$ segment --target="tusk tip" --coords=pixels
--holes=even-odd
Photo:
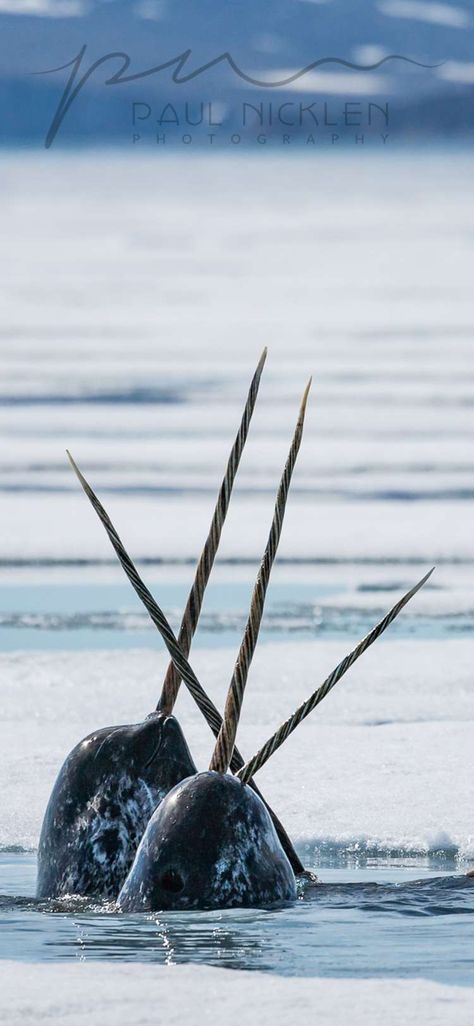
[[[268,354],[268,350],[267,346],[265,346],[260,357],[257,367],[257,372],[259,375],[262,371]]]
[[[409,594],[409,597],[413,597],[413,595],[417,593],[426,583],[433,573],[436,568],[434,565],[418,582],[413,588]]]
[[[312,383],[312,377],[310,377],[305,389],[301,402],[299,419],[302,421],[304,417],[308,398]]]
[[[75,462],[69,450],[66,448],[66,453],[71,466],[76,476],[83,487],[86,488],[87,484],[83,475],[79,468]]]

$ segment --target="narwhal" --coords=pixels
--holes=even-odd
[[[233,777],[227,771],[234,746],[244,690],[233,678],[229,689],[223,721],[208,771],[196,774],[182,781],[169,792],[150,819],[129,875],[119,895],[118,907],[127,912],[275,906],[296,898],[296,877],[279,840],[267,808],[261,799],[249,785],[254,775],[290,734],[319,703],[355,661],[382,633],[430,576],[431,571],[407,593],[339,665],[326,680],[275,733],[252,759]]]
[[[174,675],[167,675],[158,707],[162,712],[171,713],[177,696],[180,680],[183,679],[216,738],[222,726],[222,717],[196,677],[165,616],[141,578],[106,511],[70,455],[68,454],[72,465],[84,490],[105,528],[111,542],[130,581],[161,635],[171,656],[175,671]],[[311,381],[305,388],[291,445],[278,490],[272,524],[264,556],[252,597],[248,620],[234,670],[233,678],[240,688],[244,688],[255,649],[261,624],[266,594],[281,535],[286,505],[293,472],[301,443],[306,407]],[[305,873],[304,867],[283,826],[273,811],[266,805],[279,838],[295,873]],[[231,752],[230,767],[234,773],[244,765],[244,760],[236,748]],[[257,791],[256,785],[252,782],[251,786]]]
[[[156,710],[142,722],[137,724],[101,728],[82,740],[69,755],[59,773],[46,809],[39,842],[37,890],[38,897],[54,897],[70,893],[105,898],[116,897],[131,865],[139,842],[149,819],[160,800],[177,782],[197,771],[178,722],[171,714],[172,704],[167,697],[171,686],[177,694],[176,673],[171,663],[165,679],[162,696]],[[200,614],[204,593],[216,555],[236,475],[247,437],[266,357],[266,348],[261,357],[251,383],[240,425],[231,452],[208,534],[183,616],[179,636],[180,648],[187,656]]]
[[[182,677],[218,740],[219,746],[227,744],[226,763],[238,775],[245,774],[245,781],[256,795],[263,800],[247,767],[256,765],[254,760],[246,764],[234,744],[226,741],[227,733],[222,726],[222,718],[198,681],[187,660],[177,646],[175,637],[161,610],[146,587],[104,509],[85,479],[76,468],[81,483],[104,526],[134,589],[147,609],[152,620],[158,628],[172,656],[178,675]],[[278,493],[272,526],[252,598],[250,614],[232,679],[228,702],[232,704],[237,693],[243,693],[252,656],[255,650],[271,568],[280,536],[284,509],[294,463],[300,442],[305,407],[308,391],[307,387],[304,396],[297,427]],[[387,615],[337,668],[334,672],[293,717],[290,723],[282,726],[272,742],[276,748],[291,731],[322,699],[353,663],[380,635],[428,578],[429,573],[395,605]],[[303,874],[313,880],[314,876],[306,871],[284,829],[272,810],[263,802],[278,837],[279,842],[292,868],[294,875]],[[187,784],[184,800],[186,804],[194,787],[189,791]],[[268,743],[265,748],[266,758],[269,758]]]
[[[179,724],[175,718],[152,714],[142,723],[98,729],[75,746],[63,764],[50,797],[44,818],[39,842],[37,890],[38,897],[55,897],[71,894],[101,898],[115,898],[127,874],[148,821],[161,800],[172,787],[186,776],[195,772],[195,766]]]

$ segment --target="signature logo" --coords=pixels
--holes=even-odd
[[[113,64],[118,64],[116,70],[103,81],[106,86],[116,86],[134,82],[153,76],[167,70],[173,69],[172,80],[176,85],[184,85],[204,74],[219,65],[227,65],[237,77],[247,84],[261,88],[272,89],[280,89],[290,85],[315,69],[324,65],[333,64],[357,71],[373,71],[392,61],[404,62],[425,69],[437,68],[441,64],[427,64],[400,54],[389,54],[373,64],[357,64],[338,57],[321,57],[284,78],[276,80],[259,79],[244,72],[235,61],[230,52],[223,52],[211,60],[192,70],[188,70],[193,50],[188,49],[166,61],[141,71],[130,72],[131,59],[125,52],[113,51],[99,58],[88,66],[86,59],[87,46],[83,45],[75,57],[68,63],[58,67],[34,73],[38,75],[47,75],[70,70],[69,76],[45,138],[45,148],[50,148],[53,144],[64,120],[78,96],[90,78],[102,67]]]

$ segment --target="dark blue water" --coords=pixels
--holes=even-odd
[[[0,957],[24,961],[100,960],[151,962],[162,964],[200,963],[237,969],[252,969],[292,976],[422,977],[445,983],[474,985],[474,880],[459,874],[429,873],[421,867],[404,868],[376,865],[365,868],[319,868],[322,884],[284,909],[142,915],[117,914],[112,908],[95,907],[83,901],[39,902],[35,901],[35,854],[0,854]]]

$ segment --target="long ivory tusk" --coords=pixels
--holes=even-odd
[[[249,615],[228,692],[222,725],[216,743],[209,769],[223,773],[227,771],[232,756],[244,694],[251,662],[255,651],[262,619],[266,594],[281,535],[286,505],[293,472],[302,439],[305,412],[311,381],[310,379],[303,396],[293,438],[278,490],[270,533],[258,573],[252,596]]]
[[[240,426],[233,445],[219,493],[210,528],[196,571],[195,578],[187,601],[178,636],[178,643],[185,656],[189,655],[192,640],[200,615],[204,594],[218,549],[222,530],[228,509],[234,481],[246,441],[251,420],[257,398],[260,380],[267,354],[265,347],[252,380]],[[157,709],[165,714],[171,714],[179,691],[181,678],[172,660],[167,669]]]

